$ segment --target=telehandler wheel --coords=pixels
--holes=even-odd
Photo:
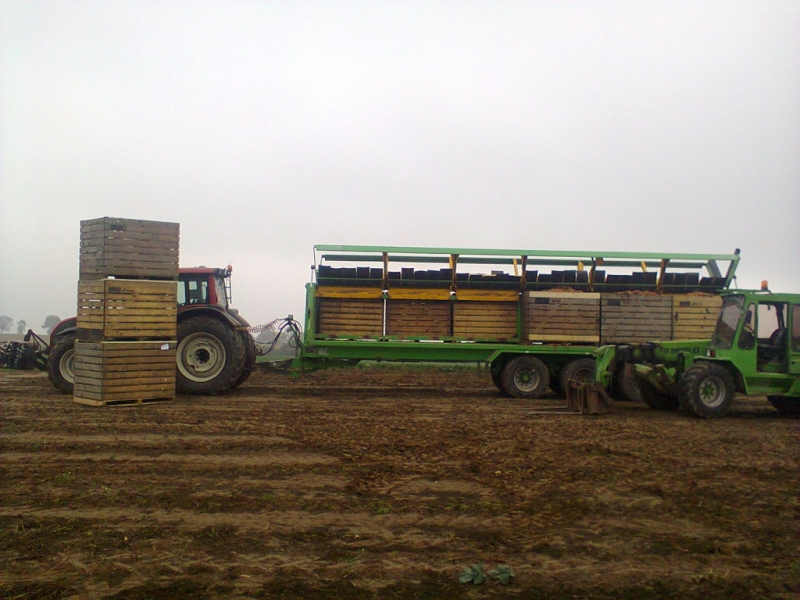
[[[595,360],[592,358],[585,357],[576,359],[570,362],[562,369],[559,377],[559,381],[562,394],[566,393],[569,388],[570,381],[575,380],[581,383],[592,383],[595,379]]]
[[[50,352],[47,364],[48,377],[53,386],[63,394],[72,394],[74,389],[74,355],[75,335],[68,335],[61,338],[54,346]]]
[[[776,396],[766,396],[771,405],[783,416],[795,418],[800,418],[800,398],[796,397]]]
[[[624,365],[618,369],[613,381],[614,395],[615,399],[633,402],[644,401],[638,382],[635,376],[626,372]]]
[[[667,394],[659,390],[650,383],[644,380],[637,382],[637,389],[639,390],[642,401],[646,403],[651,408],[664,411],[672,411],[677,410],[680,406],[679,398],[675,395]]]
[[[722,417],[728,410],[732,404],[735,392],[735,383],[732,375],[723,365],[709,362],[696,362],[684,372],[679,383],[679,395],[681,408],[692,416],[700,418],[715,418]]]
[[[510,397],[532,399],[541,397],[549,386],[549,373],[545,364],[537,358],[532,356],[519,356],[509,361],[503,368],[501,377],[504,390]]]
[[[214,395],[231,388],[236,380],[240,377],[245,366],[245,348],[242,339],[233,327],[216,319],[204,316],[196,316],[181,321],[178,325],[177,369],[176,378],[177,390],[182,393]]]

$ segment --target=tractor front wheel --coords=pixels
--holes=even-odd
[[[219,320],[204,316],[196,316],[181,321],[178,326],[177,369],[177,391],[184,393],[213,395],[224,391],[233,387],[245,367],[245,346],[237,331],[231,326]]]
[[[696,362],[683,373],[679,385],[679,395],[681,408],[692,416],[700,418],[715,418],[722,417],[728,410],[732,404],[735,392],[735,384],[732,374],[722,365],[709,362]]]
[[[75,376],[74,373],[74,357],[75,335],[66,335],[58,340],[50,351],[47,364],[48,377],[53,386],[63,394],[73,394]]]

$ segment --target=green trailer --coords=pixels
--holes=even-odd
[[[691,339],[710,335],[722,292],[730,288],[739,260],[739,250],[731,254],[678,254],[413,247],[315,245],[312,281],[306,287],[305,325],[291,369],[304,370],[356,364],[362,361],[481,363],[487,365],[500,392],[516,398],[538,398],[549,388],[562,395],[570,380],[593,380],[595,369],[594,352],[600,345],[654,339]],[[259,362],[272,362],[268,353]]]

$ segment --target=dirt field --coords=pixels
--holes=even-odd
[[[44,373],[0,370],[0,598],[31,599],[87,598],[144,599],[270,598],[377,599],[518,597],[523,598],[800,598],[800,421],[779,418],[763,398],[741,398],[729,418],[705,422],[631,403],[616,403],[613,414],[597,417],[533,413],[531,409],[561,406],[561,400],[523,401],[502,398],[478,370],[373,367],[319,373],[300,378],[258,373],[236,393],[221,397],[179,397],[176,401],[137,407],[93,408],[79,405],[51,389]],[[485,584],[459,583],[459,574],[478,563],[488,575]],[[488,573],[502,564],[515,574],[507,585]]]

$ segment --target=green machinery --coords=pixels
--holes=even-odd
[[[610,385],[615,373],[622,369],[634,374],[644,400],[652,407],[665,410],[682,409],[692,416],[704,418],[721,417],[729,410],[736,392],[754,395],[764,395],[780,413],[800,416],[800,295],[775,293],[765,291],[737,291],[724,294],[716,325],[710,340],[624,344],[602,347],[597,350],[596,381],[602,388]]]
[[[593,380],[595,364],[594,351],[601,344],[708,336],[714,323],[706,316],[717,311],[720,293],[731,287],[740,253],[715,255],[407,247],[315,245],[313,279],[306,287],[305,328],[292,368],[303,370],[355,364],[361,361],[483,363],[489,366],[493,381],[502,392],[512,397],[537,398],[550,389],[562,394],[570,380]],[[272,362],[268,355],[259,357],[259,362]]]

